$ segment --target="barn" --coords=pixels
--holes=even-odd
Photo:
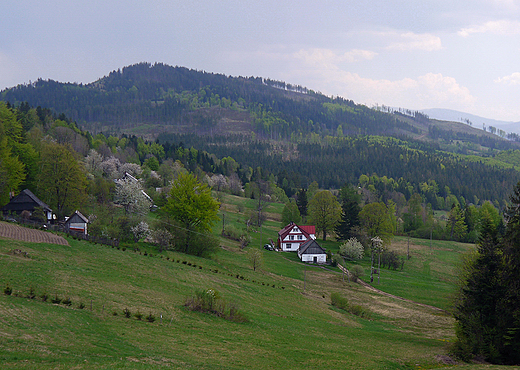
[[[23,211],[27,211],[30,213],[31,217],[37,208],[42,209],[45,216],[47,222],[51,222],[53,220],[53,216],[52,209],[38,198],[28,189],[24,189],[17,195],[12,198],[9,203],[2,208],[2,212],[4,216],[11,214],[15,214],[20,215]]]
[[[309,262],[322,264],[326,263],[327,258],[326,254],[326,250],[319,245],[315,239],[310,239],[300,245],[298,249],[298,256],[302,262]]]

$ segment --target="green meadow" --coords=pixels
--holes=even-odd
[[[275,239],[280,226],[281,205],[270,205],[267,210],[269,216],[264,227],[254,234],[252,243],[242,251],[237,242],[222,239],[220,249],[210,258],[201,258],[168,251],[157,253],[154,248],[141,245],[140,251],[109,247],[68,238],[69,246],[65,246],[0,239],[0,369],[376,369],[421,369],[451,367],[463,369],[494,369],[499,367],[469,364],[452,364],[447,359],[450,341],[454,338],[453,319],[449,313],[381,295],[347,279],[336,269],[301,264],[294,253],[265,251],[261,246],[270,238]],[[381,290],[418,302],[449,310],[459,256],[473,246],[458,243],[434,241],[431,247],[429,241],[410,239],[410,256],[401,272],[382,268],[380,284],[376,279],[372,285]],[[190,311],[183,305],[196,291],[214,289],[228,304],[238,308],[247,321],[235,322],[214,314]],[[246,210],[251,200],[227,196],[221,214],[226,213],[226,221],[243,228],[243,215],[238,209]],[[347,299],[350,304],[360,306],[367,315],[360,317],[331,306],[330,294],[336,292]],[[264,263],[259,270],[253,271],[246,252],[251,248],[261,249]],[[392,245],[401,255],[407,246],[407,238],[395,238]],[[368,273],[363,279],[369,281],[370,262],[368,257],[360,263]],[[71,305],[50,302],[54,298],[70,299]],[[14,290],[10,296],[2,293],[8,284]],[[27,252],[29,257],[12,253],[15,248]],[[147,322],[145,316],[154,316],[155,322]],[[326,246],[335,249],[334,242],[326,242]],[[128,319],[124,314],[125,309],[132,313]],[[134,315],[139,312],[144,317],[140,320]],[[218,234],[223,225],[215,225]],[[42,295],[49,296],[44,303]]]

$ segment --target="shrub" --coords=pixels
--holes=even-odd
[[[237,304],[233,303],[229,305],[229,320],[234,322],[243,323],[248,322],[248,320],[246,316],[239,309]]]
[[[340,246],[339,250],[339,254],[343,257],[348,260],[359,260],[363,258],[364,254],[364,247],[357,239],[353,237],[348,240]]]
[[[35,291],[33,287],[30,287],[27,297],[27,298],[32,299],[34,299],[36,296]]]
[[[62,300],[63,299],[59,298],[57,294],[55,294],[54,298],[51,299],[51,302],[54,304],[60,304]]]
[[[67,298],[63,299],[61,303],[67,306],[71,306],[72,304],[72,302],[70,298],[68,296]]]
[[[46,302],[48,299],[48,295],[47,293],[43,293],[40,297],[42,301],[42,302]]]
[[[344,297],[339,294],[340,293],[335,292],[331,294],[331,304],[336,307],[345,310],[347,310],[349,306],[348,304],[348,300]]]
[[[133,315],[135,316],[137,320],[142,320],[143,315],[139,310]]]
[[[4,294],[7,295],[11,295],[12,293],[12,289],[9,285],[6,285],[5,289],[4,287]]]
[[[156,320],[154,316],[150,313],[147,317],[146,315],[146,320],[151,323],[152,323]]]
[[[80,302],[77,307],[79,309],[83,309],[85,308],[85,304],[82,302]]]
[[[238,308],[237,304],[233,303],[229,305],[221,298],[219,293],[213,289],[196,291],[195,295],[186,299],[185,305],[189,310],[203,312],[208,312],[235,322],[246,322],[248,321],[246,317]]]
[[[126,318],[130,318],[131,317],[131,313],[129,309],[125,308],[123,311],[123,313]]]
[[[362,266],[358,265],[354,265],[350,270],[350,272],[352,279],[353,282],[356,282],[358,279],[359,278],[364,275],[364,269]]]
[[[118,315],[117,311],[113,311],[112,314],[114,316],[118,316]]]
[[[400,268],[402,269],[404,265],[404,259],[400,258],[399,258],[398,254],[394,251],[386,251],[382,253],[381,258],[381,266],[383,267],[387,267],[390,269],[396,270]]]
[[[351,305],[348,310],[351,313],[355,315],[360,317],[365,318],[369,317],[369,314],[362,306],[358,305]]]

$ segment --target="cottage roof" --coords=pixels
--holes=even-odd
[[[28,189],[23,189],[17,196],[13,197],[7,205],[3,207],[3,210],[8,211],[13,211],[34,210],[35,207],[41,207],[45,211],[52,212],[52,209],[38,198]],[[26,207],[32,203],[32,208]]]
[[[326,250],[317,243],[315,239],[311,239],[301,244],[299,248],[299,253],[300,255],[305,254],[326,254]]]
[[[89,222],[88,218],[83,215],[77,210],[66,220],[65,224],[66,223],[76,222],[80,221],[81,222],[87,223]]]
[[[294,228],[295,227],[297,227],[302,234],[305,235],[306,239],[309,239],[310,237],[309,233],[306,231],[304,227],[308,227],[309,226],[303,226],[303,227],[295,224],[294,222],[291,222],[281,230],[278,232],[279,236],[279,237],[282,241]]]
[[[315,235],[316,234],[315,227],[314,225],[301,225],[300,228],[306,232],[311,235]]]

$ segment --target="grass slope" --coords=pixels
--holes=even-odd
[[[304,369],[419,369],[443,367],[440,357],[446,355],[448,341],[454,337],[453,320],[449,315],[407,302],[383,296],[343,280],[342,275],[334,270],[302,265],[294,254],[263,251],[264,267],[254,273],[249,264],[246,252],[239,249],[235,242],[223,241],[223,246],[210,260],[170,252],[147,254],[92,244],[68,238],[69,246],[0,239],[0,286],[11,285],[14,295],[0,295],[0,364],[2,369],[200,369]],[[431,247],[423,241],[411,240],[412,257],[401,272],[384,271],[379,289],[443,307],[448,306],[445,296],[452,288],[453,266],[459,253],[469,246],[437,241]],[[249,320],[245,323],[235,323],[214,315],[188,311],[182,303],[198,289],[216,289],[226,301],[236,303]],[[272,214],[262,231],[255,234],[250,248],[259,248],[266,239],[275,237],[280,222],[277,218],[279,205],[270,205],[267,211]],[[330,306],[330,295],[337,291],[353,304],[360,305],[370,314],[370,318],[361,318]],[[122,316],[126,307],[133,313],[152,314],[158,319],[154,323]],[[43,302],[39,296],[45,292],[51,297],[71,298],[72,306]],[[227,221],[240,223],[241,215],[231,208]],[[12,254],[14,248],[28,252],[30,258]],[[35,300],[26,298],[31,286],[37,293]],[[241,199],[232,198],[225,203],[230,208]],[[402,248],[405,240],[395,239],[395,248]],[[460,365],[464,369],[485,368],[475,365]],[[86,305],[84,309],[77,308],[80,301]]]

